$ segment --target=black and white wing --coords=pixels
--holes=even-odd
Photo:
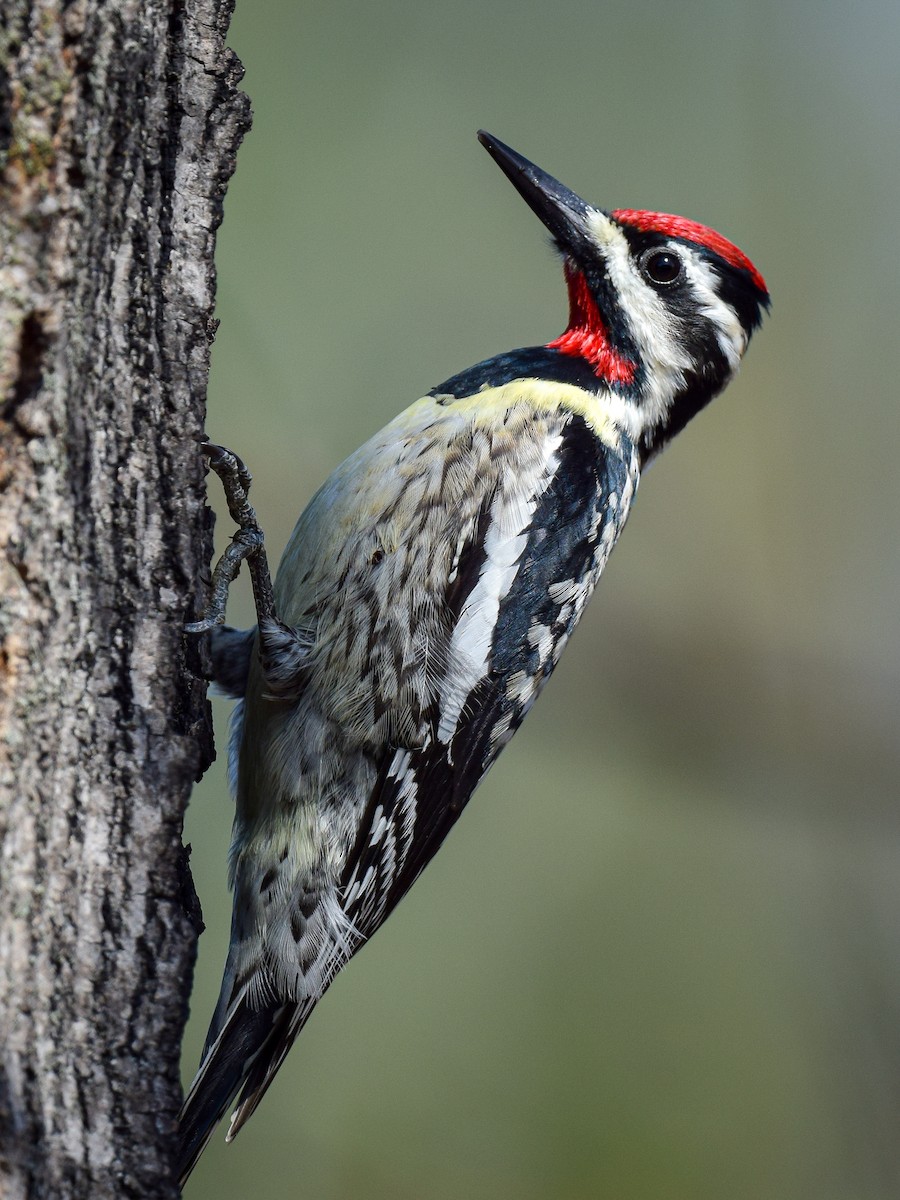
[[[363,938],[370,937],[400,900],[440,846],[480,781],[521,723],[551,673],[588,600],[626,518],[637,479],[637,465],[629,445],[623,455],[604,444],[583,417],[571,415],[560,432],[541,493],[523,498],[519,510],[528,516],[521,529],[500,531],[490,517],[494,507],[485,507],[447,588],[447,605],[454,622],[444,683],[436,693],[423,745],[397,750],[383,765],[345,875],[342,902],[348,917]]]

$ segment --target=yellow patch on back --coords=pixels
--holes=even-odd
[[[620,430],[614,419],[612,406],[605,402],[605,398],[572,385],[537,379],[516,379],[498,387],[487,387],[469,396],[447,400],[446,407],[461,412],[473,412],[477,423],[493,424],[498,410],[505,410],[521,405],[528,406],[541,413],[551,415],[564,410],[580,416],[587,422],[602,443],[617,453],[621,453]]]

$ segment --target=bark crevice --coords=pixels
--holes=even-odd
[[[180,1100],[178,1060],[200,917],[180,830],[190,787],[211,759],[212,741],[199,646],[185,640],[181,627],[196,614],[197,581],[208,568],[211,526],[197,441],[203,431],[215,285],[213,255],[222,201],[250,115],[238,61],[224,44],[232,4],[215,0],[107,4],[102,0],[0,0],[0,715],[0,1195],[15,1199],[178,1195],[170,1175],[173,1128]]]

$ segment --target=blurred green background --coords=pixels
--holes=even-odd
[[[218,1133],[186,1189],[189,1200],[271,1197],[288,1200],[587,1200],[866,1200],[900,1195],[900,851],[897,718],[900,666],[897,348],[900,5],[884,3],[728,2],[383,3],[239,0],[230,41],[243,63],[256,117],[228,194],[219,251],[221,327],[214,351],[208,432],[245,456],[256,476],[253,495],[276,560],[300,509],[334,464],[408,402],[457,370],[503,349],[546,341],[565,325],[564,285],[544,231],[473,137],[483,125],[597,204],[670,210],[707,222],[738,242],[766,275],[774,305],[737,382],[683,434],[644,479],[628,530],[548,691],[410,897],[330,990],[249,1127],[230,1148]],[[230,919],[224,867],[232,812],[221,761],[198,789],[186,826],[206,921],[184,1060],[192,1075],[219,984]],[[229,608],[234,624],[252,621],[243,584]],[[224,747],[228,706],[218,702],[219,744]]]

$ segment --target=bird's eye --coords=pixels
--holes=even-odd
[[[650,282],[660,285],[670,285],[677,281],[682,273],[682,260],[675,252],[664,250],[653,250],[648,252],[642,257],[640,265],[643,273]]]

